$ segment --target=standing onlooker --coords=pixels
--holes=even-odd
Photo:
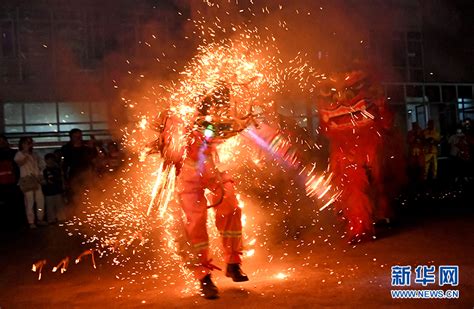
[[[109,172],[114,172],[118,170],[122,164],[123,156],[123,154],[120,149],[118,144],[114,142],[111,142],[108,146],[108,155],[107,157]]]
[[[438,144],[440,140],[440,136],[439,132],[435,129],[433,120],[430,119],[428,122],[427,127],[423,132],[424,142],[424,154],[425,158],[424,179],[428,179],[429,173],[431,169],[432,173],[432,179],[436,179],[437,177],[438,161],[437,163],[438,157],[437,159],[438,151]]]
[[[68,202],[72,202],[76,191],[85,184],[88,177],[93,168],[94,150],[83,141],[82,130],[75,128],[69,132],[70,141],[60,149],[63,157],[63,172],[68,198]]]
[[[16,151],[11,149],[6,136],[0,134],[0,208],[5,216],[8,219],[2,227],[10,228],[19,223],[20,221],[20,216],[23,212],[19,206],[21,206],[21,193],[19,190],[17,185],[19,177],[19,169],[14,159]]]
[[[450,155],[452,163],[454,174],[454,178],[456,183],[458,181],[459,177],[463,177],[467,178],[467,171],[466,171],[470,157],[469,150],[469,146],[466,137],[461,128],[458,128],[455,135],[454,133],[449,139],[448,142],[450,146]]]
[[[64,221],[65,219],[64,209],[63,190],[63,186],[61,170],[57,162],[56,161],[56,157],[54,153],[49,153],[45,155],[45,159],[46,167],[43,172],[43,175],[45,182],[43,186],[43,191],[45,198],[46,211],[46,215],[48,223],[53,223],[56,221]]]
[[[414,181],[415,183],[421,180],[423,175],[424,169],[424,164],[425,160],[423,152],[423,141],[424,139],[422,130],[418,124],[418,122],[412,122],[412,130],[409,131],[407,136],[408,148],[408,164],[409,174],[410,180]]]
[[[19,150],[15,155],[14,159],[20,168],[20,176],[19,185],[24,194],[26,215],[30,228],[36,228],[35,221],[35,215],[34,206],[36,202],[36,211],[37,223],[40,225],[47,225],[44,221],[44,197],[41,189],[42,167],[41,161],[38,155],[33,150],[33,141],[31,137],[22,137],[19,142]]]
[[[53,153],[55,157],[55,161],[61,169],[63,161],[63,157],[62,154],[61,149],[55,149]]]
[[[467,143],[469,148],[470,158],[466,170],[468,177],[468,178],[472,178],[474,175],[474,129],[470,118],[465,118],[465,119],[463,123],[463,133],[465,134]]]
[[[107,170],[107,156],[104,147],[103,142],[101,141],[96,140],[95,136],[91,134],[89,142],[87,143],[90,148],[91,148],[93,156],[93,164],[96,175],[100,177],[104,175]]]

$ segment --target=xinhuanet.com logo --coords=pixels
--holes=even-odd
[[[409,287],[413,285],[426,287],[429,285],[433,285],[437,284],[439,287],[446,286],[450,286],[454,287],[459,285],[459,266],[455,265],[442,265],[437,268],[433,265],[429,266],[425,265],[418,265],[414,271],[415,277],[412,281],[412,267],[408,265],[401,266],[397,265],[391,267],[391,287]],[[460,297],[459,290],[423,289],[406,289],[398,290],[391,290],[392,299],[455,299]]]
[[[457,299],[460,295],[459,290],[402,290],[391,290],[391,294],[392,298],[397,299],[453,299]]]

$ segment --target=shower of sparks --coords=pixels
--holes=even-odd
[[[66,224],[68,234],[84,236],[84,245],[96,247],[84,252],[76,259],[76,263],[89,254],[95,269],[94,251],[101,258],[105,258],[122,270],[116,277],[131,284],[140,284],[147,280],[160,280],[161,286],[173,286],[182,281],[186,282],[183,293],[194,292],[198,286],[187,266],[189,249],[183,227],[186,219],[176,199],[174,188],[177,173],[175,165],[165,165],[165,159],[158,154],[151,154],[153,147],[148,143],[160,137],[160,131],[155,127],[159,116],[168,113],[178,115],[182,122],[173,127],[173,142],[170,148],[181,156],[186,156],[186,147],[192,131],[196,130],[195,119],[196,106],[218,83],[224,83],[231,91],[231,107],[236,117],[241,118],[251,114],[256,121],[241,135],[235,136],[218,145],[219,169],[233,172],[239,205],[243,210],[244,259],[264,254],[271,232],[279,224],[260,219],[269,214],[287,217],[291,207],[291,196],[298,201],[302,197],[291,187],[285,192],[280,192],[283,198],[274,199],[275,185],[271,180],[286,170],[293,169],[306,191],[306,196],[321,200],[321,211],[336,200],[340,190],[331,186],[331,175],[316,171],[314,165],[309,172],[297,154],[297,146],[304,145],[308,150],[320,149],[318,145],[297,139],[293,140],[281,133],[265,136],[262,118],[275,116],[275,98],[284,91],[287,81],[295,81],[302,92],[312,92],[317,80],[326,77],[314,69],[306,59],[307,55],[299,53],[290,60],[283,60],[275,38],[268,28],[261,29],[245,24],[234,24],[224,27],[218,21],[206,22],[204,17],[191,20],[195,27],[195,35],[201,42],[194,56],[181,71],[177,81],[154,85],[139,98],[122,97],[122,101],[136,119],[134,124],[123,129],[123,143],[131,156],[123,160],[123,167],[111,178],[105,178],[95,187],[86,191],[83,201],[83,213]],[[216,260],[223,258],[217,240],[219,234],[214,224],[215,214],[213,209],[209,209],[208,227],[212,253]],[[258,198],[252,193],[256,188],[265,202],[255,203]],[[153,104],[154,108],[140,108],[144,102]],[[280,273],[274,278],[285,279],[288,275]],[[280,232],[288,235],[288,227],[283,227]],[[206,1],[209,6],[220,6],[211,1]],[[178,271],[181,276],[165,276]],[[286,23],[281,20],[281,28],[287,28]],[[273,261],[274,256],[269,255],[269,261]],[[263,14],[271,12],[267,8]],[[265,205],[261,210],[258,204]]]
[[[159,218],[163,218],[167,210],[168,205],[173,197],[174,187],[174,183],[176,176],[176,169],[174,165],[164,166],[164,161],[162,161],[156,173],[157,177],[151,194],[152,198],[149,205],[147,213],[148,217],[150,215],[152,208],[154,204],[158,204],[160,206],[159,211]]]
[[[281,273],[281,272],[277,274],[276,273],[275,278],[282,280],[287,279],[288,277],[288,275],[284,273]]]

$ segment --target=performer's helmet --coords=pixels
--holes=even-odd
[[[215,88],[208,94],[204,98],[199,105],[198,110],[201,115],[209,115],[212,108],[216,110],[221,110],[230,108],[230,91],[229,87],[222,82],[219,82]]]

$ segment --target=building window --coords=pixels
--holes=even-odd
[[[421,82],[424,80],[423,65],[423,58],[422,37],[421,32],[417,31],[410,31],[406,33],[406,38],[407,42],[406,44],[407,50],[406,50],[408,61],[407,60],[409,71],[408,69],[409,77],[409,81]]]
[[[440,87],[438,86],[425,86],[425,94],[429,102],[436,103],[437,103],[441,102]]]
[[[3,105],[4,113],[4,122],[6,126],[15,126],[22,125],[23,123],[23,105],[21,104],[7,103]]]
[[[93,131],[104,131],[108,130],[107,115],[106,105],[95,102],[35,102],[15,103],[11,102],[3,104],[4,120],[4,130],[7,134],[30,133],[39,142],[50,142],[67,140],[66,133],[74,128],[78,128],[91,134],[97,134]]]
[[[393,59],[393,65],[396,67],[405,67],[406,65],[406,52],[405,48],[404,43],[403,41],[394,40],[393,44],[394,44],[392,59]]]
[[[458,86],[458,93],[457,104],[458,114],[459,120],[463,121],[468,118],[470,119],[474,119],[474,104],[473,99],[472,86]]]
[[[28,103],[23,105],[25,117],[25,124],[49,124],[57,122],[56,111],[56,103],[44,103]]]
[[[442,86],[442,98],[443,102],[455,102],[456,100],[456,90],[455,86]]]
[[[407,32],[399,31],[395,31],[392,35],[392,65],[395,72],[398,76],[396,77],[409,81],[420,82],[424,80],[423,63],[423,57],[422,36],[420,31],[411,31]]]
[[[90,122],[90,108],[89,103],[65,102],[58,103],[59,121],[62,124],[75,123],[79,123]]]
[[[387,85],[386,88],[386,93],[387,99],[389,103],[396,104],[405,103],[405,98],[404,89],[402,85]]]

